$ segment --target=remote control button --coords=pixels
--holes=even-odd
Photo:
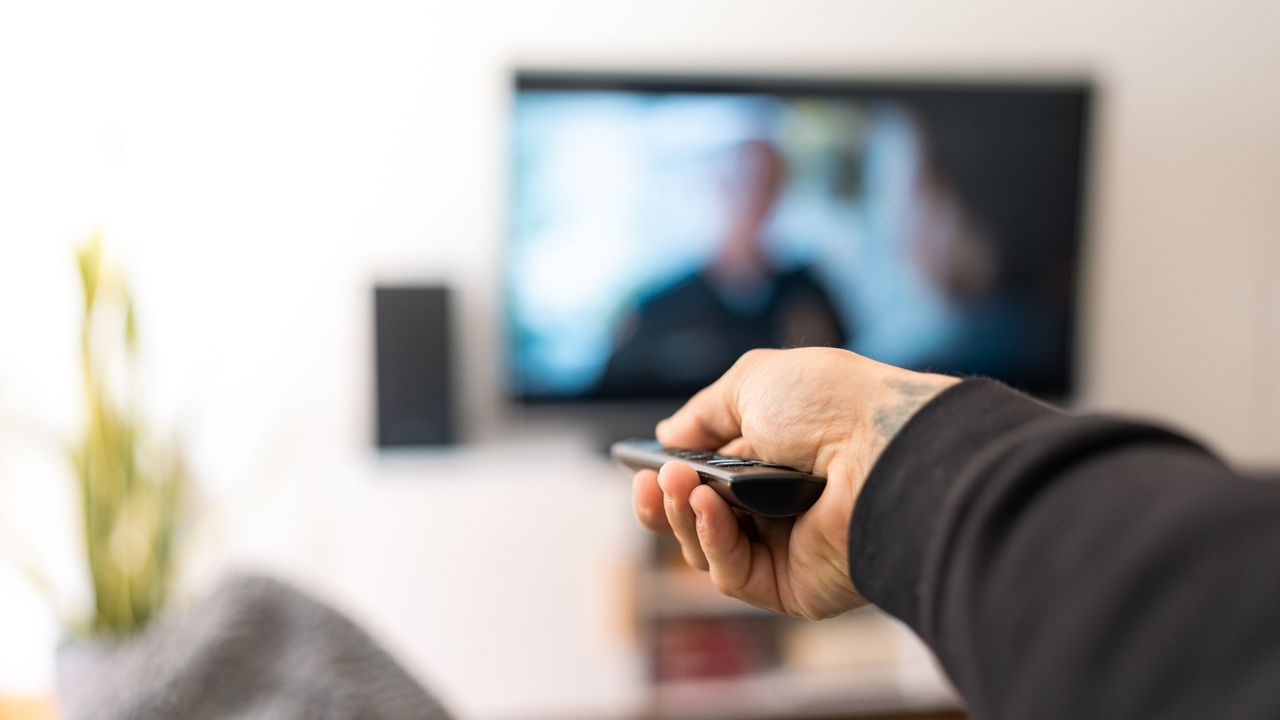
[[[678,449],[663,449],[664,453],[678,459],[693,462],[702,462],[710,459],[716,456],[715,452]]]
[[[720,457],[715,459],[709,460],[704,464],[717,467],[732,467],[753,466],[761,464],[754,460],[743,458]]]

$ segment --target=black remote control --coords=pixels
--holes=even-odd
[[[825,479],[784,466],[747,458],[722,455],[713,451],[668,448],[653,440],[623,440],[611,445],[611,456],[630,470],[658,469],[667,462],[675,460],[688,464],[697,472],[703,483],[708,484],[731,505],[757,515],[774,518],[791,517],[806,511],[824,491]]]

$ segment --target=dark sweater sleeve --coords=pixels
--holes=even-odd
[[[910,626],[932,648],[976,718],[1280,718],[1280,485],[1242,478],[1197,444],[1160,427],[1115,418],[1069,416],[992,381],[973,380],[951,387],[920,410],[884,450],[858,498],[848,538],[851,578],[865,597]]]

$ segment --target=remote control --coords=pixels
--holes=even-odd
[[[658,469],[668,461],[681,461],[693,467],[704,484],[708,484],[731,505],[757,515],[774,518],[791,517],[806,511],[821,495],[825,486],[825,479],[789,467],[747,458],[722,455],[713,451],[668,448],[653,440],[623,440],[611,445],[611,456],[622,465],[634,471],[642,469]]]

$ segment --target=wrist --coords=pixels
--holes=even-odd
[[[862,484],[887,446],[917,412],[946,389],[961,382],[961,378],[932,373],[921,373],[883,365],[884,371],[871,380],[865,400],[859,404],[857,421],[849,443],[847,464],[855,501]]]
[[[960,382],[961,378],[931,373],[918,373],[894,368],[895,372],[882,380],[882,392],[865,408],[864,419],[866,428],[868,457],[865,468],[869,472],[884,450],[916,413],[944,390]]]

